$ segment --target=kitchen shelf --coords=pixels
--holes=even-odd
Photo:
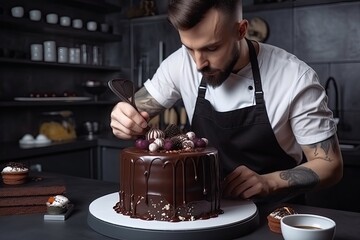
[[[102,13],[106,14],[107,13],[120,12],[122,9],[122,5],[121,0],[50,0],[52,1],[46,0],[32,0],[31,2],[34,4],[38,5],[42,5],[55,4],[60,6],[64,6],[63,5],[75,8],[94,12],[98,13]]]
[[[287,1],[270,3],[266,3],[250,5],[244,6],[243,9],[244,13],[249,12],[253,12],[271,10],[284,9],[297,7],[301,7],[317,5],[326,4],[337,3],[350,2],[354,2],[358,0],[345,0],[341,1],[337,0],[289,0]]]
[[[81,69],[99,71],[107,71],[120,72],[120,71],[119,67],[108,66],[98,65],[94,65],[74,64],[63,63],[49,62],[41,62],[33,61],[25,59],[7,58],[0,58],[0,63],[5,64],[14,64],[19,65],[17,64],[44,67],[49,67],[62,68]]]
[[[121,41],[122,37],[121,35],[117,35],[113,34],[100,32],[96,31],[92,32],[84,29],[77,29],[70,27],[72,26],[67,27],[59,25],[51,24],[42,22],[38,22],[32,21],[28,19],[22,18],[17,18],[1,15],[0,16],[0,27],[4,29],[6,28],[10,30],[22,31],[34,33],[42,33],[60,35],[64,36],[78,39],[98,41],[105,42],[116,42]]]
[[[82,9],[86,9],[90,11],[105,13],[107,13],[120,12],[122,9],[120,0],[116,1],[100,0],[93,1],[95,0],[52,0],[52,3],[55,3],[64,4],[68,6]],[[115,4],[115,2],[117,2],[120,4]]]
[[[91,100],[87,101],[37,101],[39,102],[33,101],[0,101],[0,107],[27,107],[46,106],[109,106],[114,105],[118,102],[114,100],[102,100],[96,101]]]

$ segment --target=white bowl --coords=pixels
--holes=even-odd
[[[281,231],[283,236],[285,240],[332,240],[335,234],[336,224],[333,220],[322,216],[309,214],[295,214],[286,216],[281,219]]]

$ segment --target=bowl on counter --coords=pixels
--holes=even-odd
[[[100,81],[92,80],[87,80],[83,85],[83,87],[86,91],[87,92],[93,95],[94,95],[94,100],[96,101],[98,100],[98,96],[104,93],[108,88],[106,84]]]
[[[285,240],[333,240],[335,234],[336,224],[332,219],[317,215],[307,214],[295,214],[286,216],[281,219],[281,231],[283,236]]]

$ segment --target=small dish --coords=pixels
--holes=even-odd
[[[286,216],[281,219],[281,231],[283,236],[285,240],[333,240],[335,234],[336,224],[332,219],[325,217],[317,215],[307,214],[295,214]]]

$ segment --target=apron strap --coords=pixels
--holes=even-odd
[[[258,64],[256,51],[251,41],[246,38],[245,38],[247,42],[249,49],[250,62],[251,62],[253,76],[254,80],[255,90],[255,96],[256,104],[261,104],[264,102],[263,99],[263,93],[262,89],[260,73]]]
[[[207,84],[205,80],[204,81],[204,77],[202,77],[200,85],[198,88],[198,97],[203,98],[205,98],[205,94],[207,89]]]

